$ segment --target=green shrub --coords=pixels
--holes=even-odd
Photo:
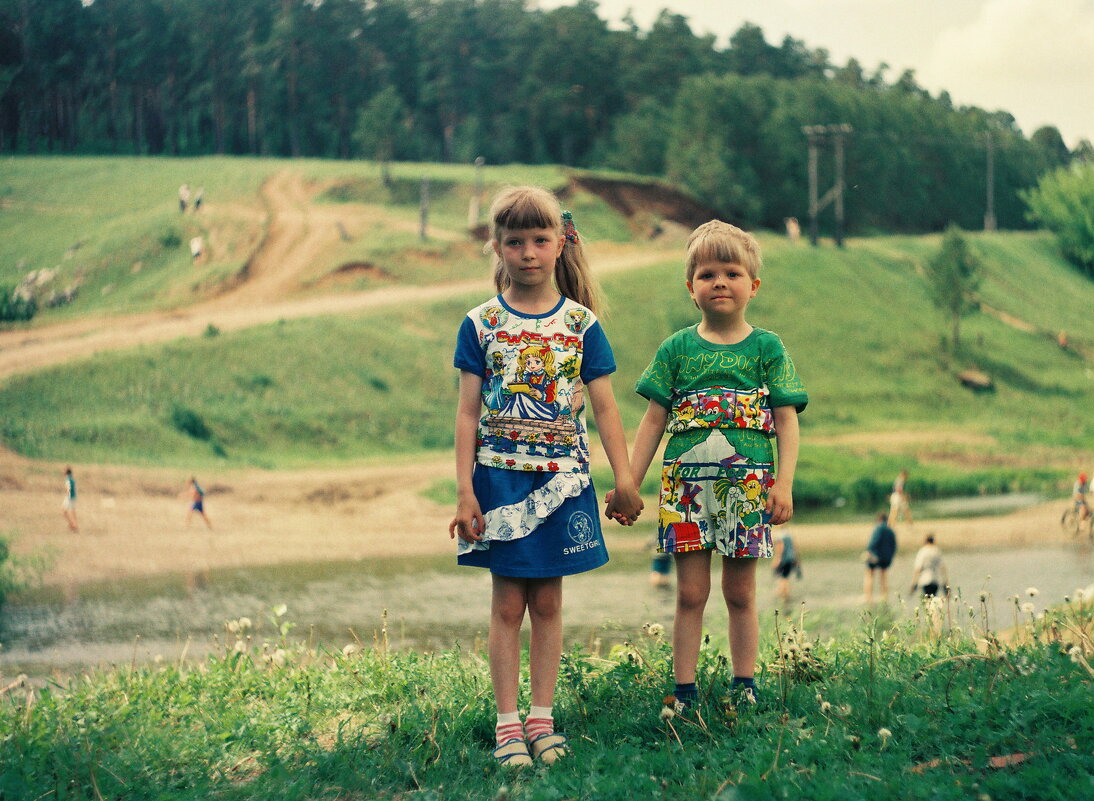
[[[0,322],[25,321],[32,319],[37,311],[37,301],[33,298],[25,299],[15,294],[15,287],[0,287]]]
[[[171,424],[179,431],[195,439],[206,441],[210,439],[212,435],[203,418],[193,410],[181,405],[174,405],[171,411]]]
[[[159,238],[159,242],[162,247],[166,249],[176,249],[182,245],[182,239],[178,232],[173,229],[169,229],[161,234]]]

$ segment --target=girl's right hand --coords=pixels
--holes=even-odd
[[[450,539],[458,536],[466,542],[478,542],[482,540],[485,529],[485,520],[482,514],[477,499],[473,498],[459,501],[456,514],[449,526]]]

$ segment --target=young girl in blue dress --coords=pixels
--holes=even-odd
[[[508,765],[528,765],[535,756],[547,765],[566,752],[566,736],[554,731],[552,708],[562,646],[562,577],[600,567],[608,558],[600,530],[598,500],[589,475],[588,441],[584,413],[586,397],[592,406],[602,444],[615,478],[615,489],[605,515],[629,526],[638,517],[642,504],[630,470],[623,429],[610,380],[616,361],[596,316],[597,294],[574,223],[550,192],[533,186],[502,190],[490,210],[495,285],[499,293],[470,311],[459,329],[454,364],[461,372],[455,435],[458,506],[449,534],[458,538],[458,563],[487,568],[493,573],[488,652],[498,715],[494,757]],[[522,727],[518,711],[521,626],[526,610],[531,620],[530,658],[531,708]]]

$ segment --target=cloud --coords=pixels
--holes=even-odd
[[[967,102],[987,108],[1004,108],[1013,113],[1027,134],[1042,124],[1056,124],[1068,139],[1094,134],[1094,0],[986,0],[977,16],[967,23],[941,31],[919,76],[927,87],[948,89],[958,102]]]

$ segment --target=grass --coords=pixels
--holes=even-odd
[[[228,621],[220,650],[203,662],[120,667],[36,690],[15,685],[0,698],[0,793],[4,798],[221,799],[631,799],[637,795],[669,799],[738,799],[765,798],[853,799],[1082,798],[1094,791],[1094,720],[1089,711],[1094,652],[1091,600],[1082,598],[1018,628],[1007,642],[980,627],[978,609],[946,603],[897,625],[880,616],[866,618],[827,640],[814,634],[808,617],[767,623],[758,680],[764,697],[756,708],[729,694],[730,670],[723,652],[708,641],[700,655],[701,704],[697,712],[675,714],[661,705],[670,675],[670,650],[656,626],[606,653],[572,647],[562,658],[555,717],[572,738],[573,757],[551,768],[512,773],[495,765],[489,755],[494,709],[486,665],[480,652],[391,652],[381,630],[370,643],[352,642],[343,649],[294,639],[281,607],[255,628],[250,620]]]

